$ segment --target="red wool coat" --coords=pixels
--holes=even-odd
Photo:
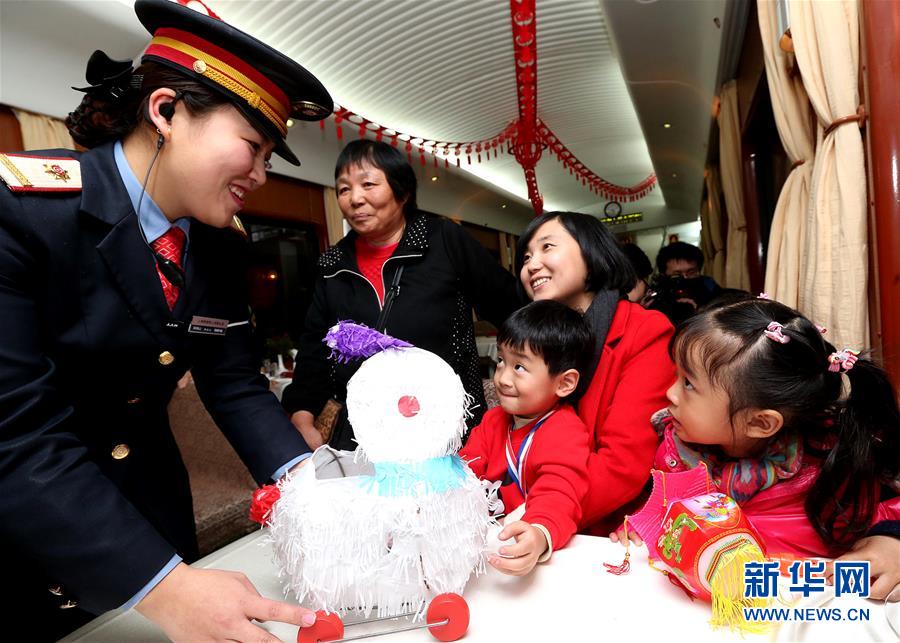
[[[562,549],[576,531],[581,514],[582,501],[587,489],[588,431],[570,405],[561,405],[536,432],[524,468],[525,487],[528,494],[523,521],[544,526],[550,534],[552,550]],[[478,478],[492,481],[505,480],[507,473],[506,445],[512,418],[500,406],[486,411],[481,423],[472,432],[466,444],[459,452]],[[506,513],[510,513],[526,500],[514,482],[503,486],[500,490]],[[511,437],[512,447],[516,453],[533,426],[533,422],[512,432]]]
[[[578,415],[587,426],[592,437],[591,452],[588,462],[589,489],[583,505],[580,532],[606,536],[620,524],[627,505],[639,495],[649,476],[659,439],[650,423],[651,414],[668,404],[665,393],[675,380],[675,368],[668,354],[668,344],[674,329],[664,315],[623,300],[618,303],[602,352],[598,367],[578,407]]]

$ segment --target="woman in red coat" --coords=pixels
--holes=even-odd
[[[598,341],[578,407],[578,414],[592,432],[593,440],[588,468],[590,488],[584,502],[581,531],[597,535],[607,535],[620,523],[626,508],[640,493],[649,476],[658,440],[650,422],[651,414],[667,404],[665,393],[674,380],[675,369],[666,349],[674,328],[660,312],[646,310],[628,301],[626,296],[636,281],[634,272],[614,237],[598,219],[585,214],[566,212],[549,212],[534,219],[520,238],[518,250],[519,276],[526,292],[532,300],[554,299],[584,313]]]

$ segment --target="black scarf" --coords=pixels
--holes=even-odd
[[[589,368],[583,379],[585,387],[593,378],[599,364],[604,344],[612,322],[618,302],[622,296],[618,291],[604,290],[596,293],[592,302],[584,315],[594,335],[594,351]]]

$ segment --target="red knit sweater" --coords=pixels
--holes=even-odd
[[[553,551],[562,548],[576,531],[581,515],[581,504],[587,489],[587,467],[589,435],[585,426],[570,406],[562,404],[535,433],[524,467],[525,487],[528,493],[524,521],[545,526],[551,536]],[[507,473],[506,446],[509,433],[515,454],[533,426],[534,422],[511,432],[512,418],[500,407],[494,407],[486,412],[480,425],[473,429],[468,441],[459,453],[479,478],[492,481],[505,480]],[[515,482],[503,486],[499,489],[508,514],[526,501]]]

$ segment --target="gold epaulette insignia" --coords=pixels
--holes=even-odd
[[[82,190],[82,183],[79,160],[65,157],[50,157],[32,156],[25,154],[0,154],[0,178],[12,192],[76,192]]]
[[[231,229],[235,231],[241,235],[244,239],[248,239],[248,234],[244,226],[236,214],[232,220],[230,225]]]

